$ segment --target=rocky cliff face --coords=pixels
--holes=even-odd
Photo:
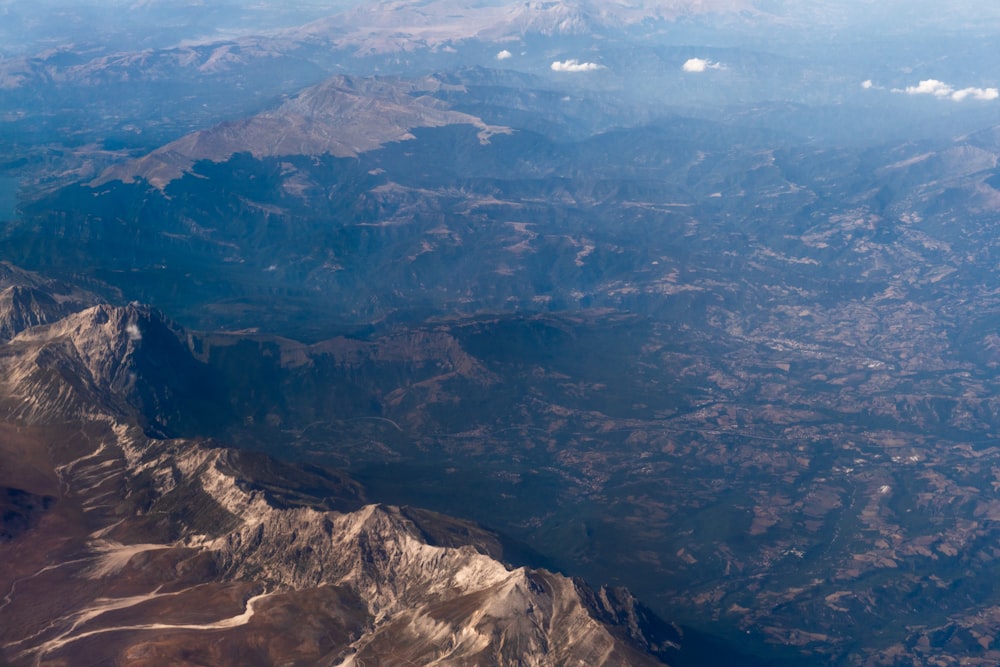
[[[438,664],[443,665],[654,665],[680,639],[676,630],[649,617],[625,591],[593,591],[582,583],[549,572],[504,564],[497,538],[471,524],[427,512],[372,503],[353,481],[327,470],[279,463],[261,455],[208,446],[200,441],[152,437],[139,425],[151,395],[144,394],[145,375],[168,363],[182,365],[183,336],[148,308],[100,306],[22,332],[0,350],[4,418],[0,428],[0,483],[6,499],[0,533],[0,591],[0,654],[11,665],[129,664],[308,665]],[[162,391],[177,390],[168,377]]]
[[[45,278],[37,274],[20,269],[5,262],[0,262],[0,342],[8,341],[20,332],[31,327],[56,321],[86,306],[97,302],[96,296],[84,290]]]
[[[173,325],[154,309],[136,304],[120,307],[101,304],[80,311],[50,324],[29,329],[19,334],[0,350],[1,363],[6,371],[0,383],[5,389],[0,405],[12,417],[37,423],[70,421],[91,416],[97,410],[105,410],[119,418],[133,420],[149,432],[165,434],[180,422],[201,422],[209,412],[224,413],[226,404],[218,381],[207,367],[192,356],[185,332]],[[192,411],[191,406],[203,406]]]

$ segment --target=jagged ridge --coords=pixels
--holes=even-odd
[[[177,420],[201,419],[204,415],[181,415],[176,397],[183,394],[185,406],[197,405],[203,396],[205,411],[225,411],[225,404],[218,392],[218,383],[208,368],[191,355],[186,332],[169,322],[156,309],[136,304],[120,307],[101,304],[73,314],[53,323],[24,330],[0,350],[0,365],[4,370],[4,394],[15,399],[6,402],[8,414],[15,418],[37,423],[84,418],[101,405],[117,416],[134,418],[151,431],[167,432]]]
[[[2,400],[10,422],[32,433],[44,421],[46,439],[55,431],[65,434],[47,453],[62,493],[46,499],[28,534],[11,542],[23,554],[0,611],[0,646],[12,664],[62,664],[69,656],[98,662],[144,664],[312,664],[569,665],[660,665],[646,650],[664,651],[680,638],[675,630],[649,635],[646,613],[622,591],[592,591],[580,582],[545,571],[504,566],[497,539],[473,525],[429,513],[370,503],[358,486],[338,474],[274,462],[260,455],[209,447],[196,441],[152,438],[134,418],[143,413],[143,373],[181,356],[185,335],[148,307],[100,305],[50,324],[26,330],[2,348]],[[53,517],[81,516],[87,537],[49,550]],[[61,598],[50,614],[35,602],[42,589]],[[41,545],[37,553],[25,548],[28,539]],[[54,417],[67,422],[65,427],[51,427]],[[0,460],[14,455],[0,447]],[[294,651],[284,643],[298,636]]]
[[[6,262],[0,262],[0,342],[8,341],[22,331],[31,327],[56,321],[98,301],[97,297],[87,291],[54,281],[14,266]]]

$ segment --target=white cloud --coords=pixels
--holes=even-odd
[[[683,71],[691,73],[700,73],[710,69],[723,69],[724,67],[721,63],[715,62],[700,58],[693,58],[686,60],[682,67]]]
[[[864,89],[869,89],[873,88],[874,84],[873,84],[872,80],[868,79],[869,80],[866,80],[861,83],[861,87]]]
[[[968,98],[985,101],[1000,99],[1000,89],[996,88],[986,88],[988,89],[968,87],[964,89],[958,90],[951,94],[951,98],[956,101],[961,101]]]
[[[570,59],[565,61],[554,61],[551,65],[551,70],[559,72],[587,72],[604,69],[604,66],[590,62],[580,62],[576,59]]]
[[[501,61],[512,57],[512,53],[505,49],[496,54],[496,59]]]
[[[987,88],[969,87],[961,89],[956,89],[951,85],[935,79],[921,80],[917,86],[909,86],[904,89],[893,89],[893,92],[911,95],[930,95],[944,99],[949,99],[958,102],[968,99],[986,101],[1000,99],[1000,89],[994,88]]]
[[[136,323],[129,323],[126,327],[125,331],[130,341],[138,341],[142,339],[142,334]]]
[[[934,79],[921,80],[917,86],[910,86],[905,89],[904,92],[911,95],[928,94],[938,97],[946,97],[955,91],[953,87],[941,81]]]

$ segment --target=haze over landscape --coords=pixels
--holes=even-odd
[[[1000,284],[997,280],[1000,194],[1000,8],[969,2],[719,0],[274,2],[0,0],[0,665],[432,665],[1000,665]]]

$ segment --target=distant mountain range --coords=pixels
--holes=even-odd
[[[412,139],[411,130],[421,127],[436,127],[459,124],[473,126],[479,131],[480,141],[486,143],[494,133],[511,133],[509,128],[488,125],[479,118],[451,110],[432,94],[447,88],[446,83],[434,78],[413,82],[336,77],[304,91],[275,109],[241,121],[236,121],[188,136],[171,143],[136,161],[109,168],[92,184],[98,186],[112,180],[131,182],[138,178],[160,187],[181,176],[198,160],[225,161],[236,153],[250,153],[256,158],[301,155],[329,155],[337,157],[353,157],[380,147],[388,142]]]

